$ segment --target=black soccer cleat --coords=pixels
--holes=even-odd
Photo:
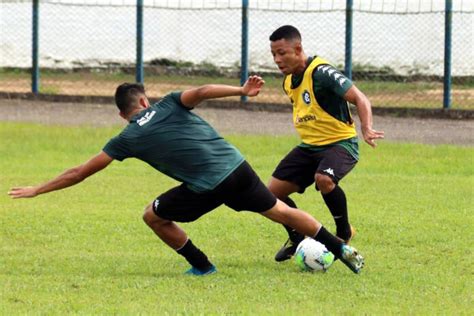
[[[290,234],[289,238],[275,256],[275,261],[280,262],[285,261],[289,259],[295,254],[297,247],[301,241],[305,238],[305,236],[293,230]]]
[[[288,239],[275,256],[275,261],[280,262],[288,260],[295,254],[298,244],[293,242],[291,239]]]

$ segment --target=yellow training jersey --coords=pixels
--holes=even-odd
[[[287,75],[284,80],[284,89],[291,101],[293,106],[293,122],[296,129],[300,136],[303,143],[314,146],[322,146],[330,144],[355,137],[357,134],[352,118],[347,122],[338,119],[327,112],[318,104],[313,87],[313,71],[319,67],[322,67],[321,71],[324,71],[324,66],[330,64],[322,58],[315,57],[311,62],[304,72],[302,82],[296,87],[292,87],[292,75]]]

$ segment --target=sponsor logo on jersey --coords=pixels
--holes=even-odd
[[[140,126],[142,126],[149,122],[156,113],[156,111],[151,111],[153,112],[147,112],[144,116],[137,120],[137,124]]]
[[[296,124],[302,123],[315,120],[317,119],[315,115],[311,114],[309,114],[302,117],[296,116],[295,123]]]
[[[305,90],[302,95],[303,100],[308,106],[311,102],[311,100],[310,93],[306,90]]]

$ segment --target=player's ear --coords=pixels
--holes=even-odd
[[[296,54],[298,55],[302,54],[303,50],[302,45],[300,42],[297,42],[294,47],[295,51]]]
[[[145,96],[141,96],[139,99],[139,105],[144,108],[148,108],[149,107],[149,103],[146,97]]]

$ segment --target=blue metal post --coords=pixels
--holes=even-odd
[[[32,82],[32,93],[36,95],[39,93],[39,34],[39,0],[33,0],[32,25],[32,70],[31,74]]]
[[[136,82],[142,83],[144,82],[143,51],[143,0],[137,0],[136,15]]]
[[[444,84],[443,107],[445,109],[449,109],[451,106],[451,60],[452,30],[452,0],[446,0],[445,6],[445,39],[444,62]]]
[[[248,58],[248,12],[249,0],[242,0],[242,27],[241,25],[242,30],[241,39],[241,77],[240,82],[242,86],[247,79],[249,74],[249,70],[248,69],[249,65]],[[241,96],[241,102],[247,102],[247,97],[245,96]]]
[[[346,0],[346,18],[345,41],[345,67],[344,71],[346,76],[350,79],[352,79],[352,46],[353,12],[353,0]]]

